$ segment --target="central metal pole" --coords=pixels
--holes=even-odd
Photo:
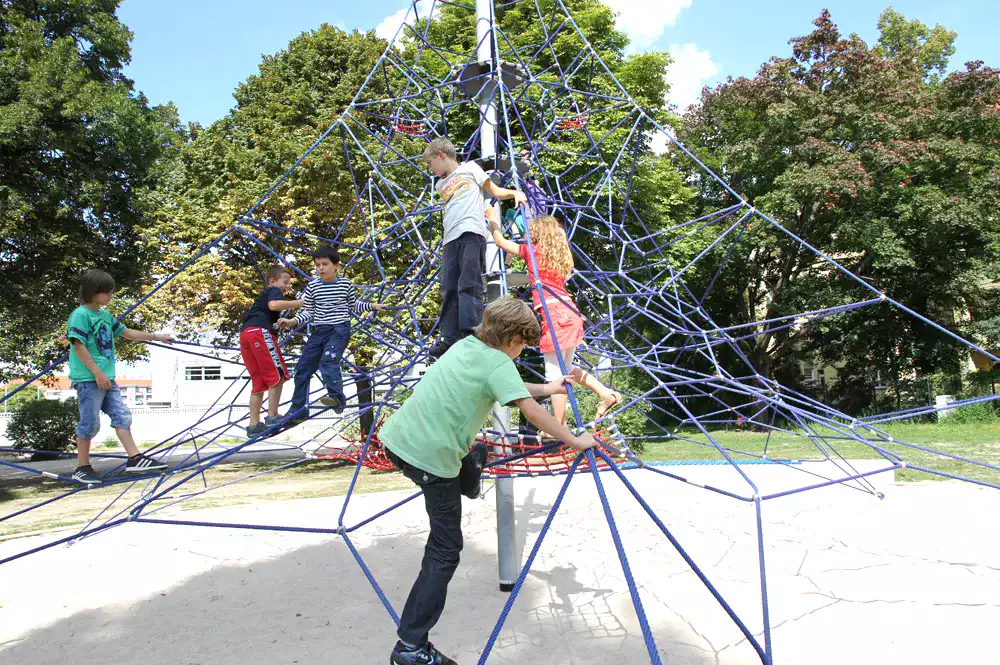
[[[488,158],[495,156],[497,147],[496,134],[497,119],[496,94],[498,64],[496,58],[493,35],[493,9],[492,0],[476,0],[476,27],[479,63],[489,63],[493,79],[481,88],[479,111],[481,115],[480,140],[481,157]],[[497,477],[495,483],[497,526],[499,589],[504,592],[512,592],[520,568],[520,563],[517,548],[513,479],[509,477]],[[487,302],[493,302],[504,295],[500,275],[504,265],[504,254],[489,237],[487,248]],[[510,428],[510,408],[495,404],[492,410],[493,429],[500,433],[492,442],[496,453],[502,456],[507,456]]]

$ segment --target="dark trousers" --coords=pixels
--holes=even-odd
[[[483,312],[483,291],[482,276],[485,270],[486,238],[474,232],[466,232],[454,240],[444,245],[442,252],[441,285],[442,303],[440,317],[441,336],[446,343],[451,344],[473,333],[473,329],[481,323]]]
[[[405,476],[422,489],[430,527],[419,574],[412,587],[403,609],[397,633],[402,641],[412,645],[421,645],[428,640],[429,632],[438,621],[444,609],[448,586],[459,563],[463,542],[461,527],[461,487],[463,476],[470,472],[478,479],[479,472],[473,464],[466,464],[471,455],[464,460],[459,477],[452,478],[440,478],[408,463],[386,448],[387,456]]]
[[[291,410],[302,408],[308,402],[310,380],[318,369],[329,395],[346,403],[343,387],[341,364],[342,358],[351,335],[351,323],[315,326],[303,349],[296,365],[294,376],[294,391],[292,399]]]

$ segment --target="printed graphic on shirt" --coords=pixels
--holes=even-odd
[[[94,334],[95,343],[100,354],[104,357],[110,359],[114,359],[114,353],[113,340],[110,328],[106,325],[96,324]]]
[[[475,190],[475,181],[471,176],[461,175],[456,175],[444,186],[441,192],[444,201],[447,202],[455,195],[461,195],[467,192]]]

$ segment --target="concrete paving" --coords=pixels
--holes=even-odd
[[[0,662],[22,665],[111,663],[242,664],[386,662],[394,640],[394,624],[341,538],[302,534],[134,523],[0,566]],[[1000,622],[1000,537],[993,525],[1000,510],[1000,492],[954,482],[893,484],[883,474],[875,478],[886,500],[843,487],[830,487],[763,503],[774,662],[785,665],[979,663],[1000,662],[993,631]],[[591,475],[575,478],[490,659],[492,663],[642,663],[650,661]],[[735,665],[761,662],[744,637],[616,478],[602,475],[662,661],[674,665]],[[759,639],[762,629],[754,506],[639,469],[627,475]],[[465,550],[441,621],[431,638],[464,665],[477,661],[507,597],[497,591],[493,496],[464,503]],[[353,541],[395,608],[400,609],[418,568],[427,525],[420,501],[414,501],[352,534]],[[335,526],[343,498],[322,498],[182,512],[184,519]],[[525,556],[534,542],[563,481],[559,477],[516,480],[518,534]],[[353,524],[406,495],[394,492],[353,497],[345,522]],[[756,465],[745,471],[769,490],[804,483],[801,472]],[[741,481],[724,467],[684,467],[683,475],[694,481],[737,489]],[[0,543],[0,557],[43,543],[45,536]]]
[[[220,465],[242,463],[250,463],[293,460],[302,458],[304,453],[290,444],[282,443],[261,442],[249,446],[220,461]],[[77,460],[75,456],[68,456],[58,459],[32,462],[26,457],[16,459],[12,456],[4,459],[34,469],[67,476],[71,476],[75,469]],[[121,457],[102,457],[97,455],[110,454],[124,456],[124,450],[96,449],[90,460],[97,473],[104,473],[120,465],[123,461]],[[41,482],[45,477],[32,472],[0,464],[0,485],[9,480],[21,484],[34,481]],[[158,458],[171,464],[191,464],[190,458],[196,450],[190,446],[180,446],[154,455]],[[203,456],[216,455],[237,444],[204,446],[199,453]]]

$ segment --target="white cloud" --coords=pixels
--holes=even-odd
[[[603,1],[618,13],[617,24],[618,28],[626,32],[631,40],[630,50],[641,50],[650,47],[663,33],[666,27],[674,24],[681,11],[691,6],[693,0],[605,0]]]
[[[693,42],[681,45],[671,44],[668,49],[674,61],[669,67],[665,78],[670,87],[667,95],[668,101],[676,105],[682,113],[688,106],[699,99],[702,87],[719,72],[719,67],[711,58],[709,51],[700,50]]]
[[[389,40],[393,38],[404,21],[412,25],[414,18],[412,8],[412,3],[408,0],[406,6],[398,11],[382,20],[375,28],[375,34],[384,39]],[[429,16],[432,7],[434,3],[429,0],[416,0],[416,7],[421,18],[425,18]]]

